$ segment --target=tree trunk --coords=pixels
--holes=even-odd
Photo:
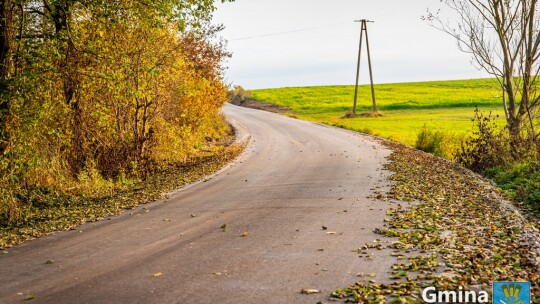
[[[71,16],[71,10],[74,2],[70,0],[56,1],[52,6],[45,6],[54,25],[55,31],[55,36],[58,40],[60,52],[63,54],[63,60],[58,63],[59,70],[62,76],[62,83],[65,103],[71,108],[71,131],[72,135],[71,142],[71,154],[68,160],[73,174],[75,175],[85,166],[86,158],[84,151],[84,136],[82,128],[82,110],[76,95],[79,82],[78,73],[77,50],[70,36],[69,29],[69,24]]]
[[[7,129],[10,109],[10,100],[9,83],[13,70],[13,57],[14,35],[13,12],[15,6],[12,0],[0,0],[0,156],[9,150],[9,133]]]

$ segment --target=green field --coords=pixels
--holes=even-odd
[[[450,138],[459,138],[471,133],[473,125],[471,121],[476,105],[483,112],[503,116],[500,89],[495,79],[476,79],[472,80],[440,81],[390,84],[381,84],[375,86],[377,104],[382,116],[376,117],[365,116],[353,118],[344,118],[346,112],[352,110],[354,91],[354,86],[291,87],[287,88],[253,90],[253,96],[255,100],[271,103],[290,108],[290,114],[299,118],[324,123],[383,137],[412,146],[414,146],[419,130],[425,125],[431,129],[441,131],[448,134]],[[357,113],[367,112],[371,110],[371,95],[369,86],[364,85],[359,88]]]

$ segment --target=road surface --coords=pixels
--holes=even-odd
[[[19,303],[29,295],[34,295],[33,303],[313,303],[326,300],[328,293],[358,281],[357,272],[376,273],[378,281],[384,278],[393,260],[384,252],[371,258],[361,258],[351,250],[380,237],[372,232],[375,227],[380,227],[387,208],[383,203],[367,198],[377,187],[384,191],[388,185],[382,165],[389,152],[367,137],[347,131],[256,110],[225,105],[224,113],[239,126],[239,133],[249,132],[251,139],[245,153],[236,161],[204,182],[196,183],[175,192],[166,200],[142,206],[107,220],[82,225],[71,231],[61,232],[11,248],[8,254],[0,255],[0,303]],[[318,289],[320,294],[305,295],[300,293],[303,288]]]

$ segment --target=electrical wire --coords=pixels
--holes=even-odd
[[[273,36],[277,36],[282,35],[299,32],[307,31],[324,28],[328,28],[346,24],[351,24],[351,22],[341,22],[339,23],[329,24],[304,28],[286,31],[273,33],[263,34],[259,35],[242,37],[238,38],[228,39],[229,42],[236,41],[255,39]],[[396,14],[399,12],[390,12],[392,13],[381,14],[383,15],[378,15],[377,18]]]
[[[310,27],[292,30],[288,31],[272,33],[264,34],[260,35],[243,37],[239,38],[229,39],[228,42],[235,41],[254,39],[275,36],[293,33],[305,31],[308,31],[316,29],[327,28],[336,26],[340,25],[349,24],[352,22],[340,22],[342,23],[329,24],[320,26]]]

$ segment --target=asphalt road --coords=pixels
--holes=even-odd
[[[239,127],[239,134],[249,132],[251,139],[245,153],[236,161],[204,182],[196,183],[175,192],[166,200],[146,205],[107,220],[80,226],[75,230],[58,233],[11,248],[8,254],[0,255],[0,303],[20,303],[29,295],[34,295],[33,303],[312,303],[326,300],[329,292],[356,282],[358,272],[376,273],[379,280],[383,279],[393,260],[384,251],[369,258],[359,257],[352,249],[381,237],[371,231],[381,226],[387,206],[366,197],[376,188],[386,189],[388,182],[382,166],[389,152],[367,137],[339,129],[293,119],[270,113],[227,105],[223,110]],[[304,288],[319,289],[321,294],[306,295],[299,292]],[[226,233],[221,227],[226,224]]]

